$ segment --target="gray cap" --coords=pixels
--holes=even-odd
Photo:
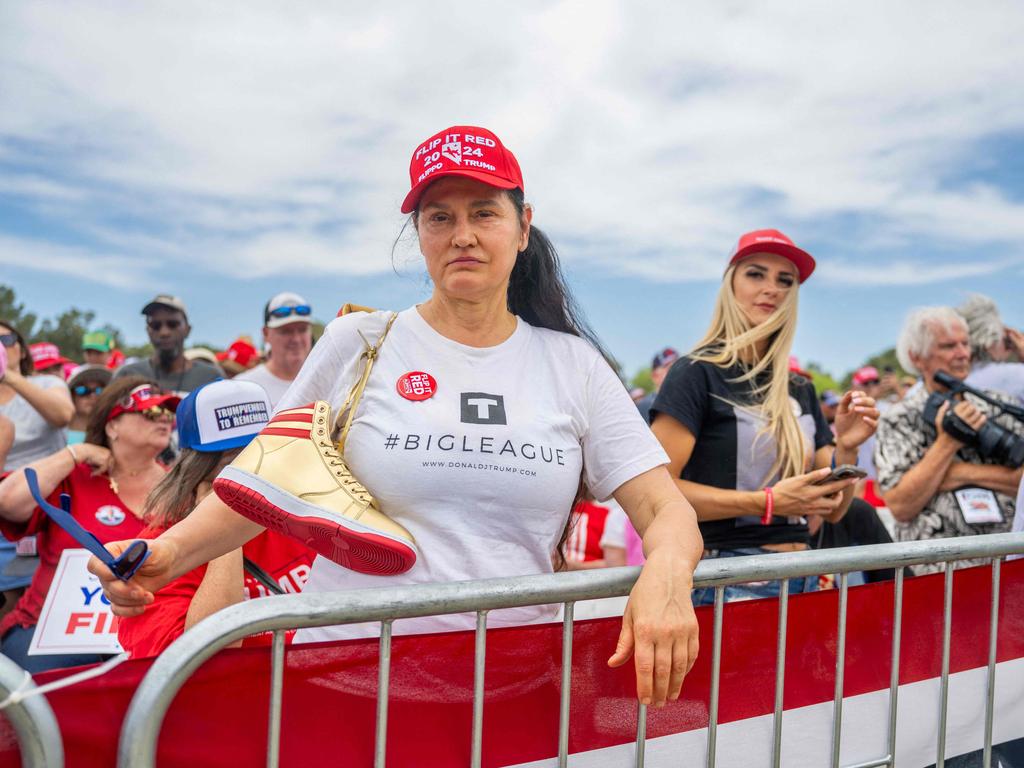
[[[150,314],[156,307],[164,307],[179,311],[183,314],[187,316],[187,309],[182,299],[178,297],[167,294],[159,294],[144,306],[141,313],[145,315]]]

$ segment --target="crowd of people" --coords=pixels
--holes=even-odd
[[[0,320],[0,530],[9,542],[0,553],[5,615],[0,623],[0,650],[30,671],[93,662],[94,657],[28,655],[27,648],[62,550],[75,544],[35,505],[22,470],[32,466],[50,503],[69,493],[74,515],[116,554],[137,537],[149,540],[150,557],[130,582],[118,581],[95,560],[91,565],[120,619],[119,640],[134,655],[155,655],[199,619],[231,603],[280,591],[337,590],[632,564],[644,566],[625,613],[613,666],[636,656],[638,696],[653,705],[675,698],[697,651],[694,606],[713,602],[713,590],[692,590],[692,572],[700,559],[1001,532],[1013,527],[1024,458],[1024,334],[1005,326],[991,300],[974,295],[960,308],[930,307],[911,311],[896,343],[902,373],[866,366],[855,372],[849,392],[818,391],[792,356],[800,291],[813,289],[814,257],[777,229],[744,233],[728,259],[705,336],[653,355],[653,392],[629,392],[606,361],[610,359],[577,311],[550,241],[535,225],[517,160],[496,135],[482,128],[454,125],[417,146],[410,165],[410,190],[402,208],[411,218],[433,287],[429,300],[399,312],[341,312],[313,345],[311,305],[295,292],[278,293],[264,305],[262,351],[243,336],[221,353],[185,347],[191,328],[183,299],[160,294],[142,308],[153,354],[125,361],[104,332],[84,335],[84,361],[68,361],[53,344],[28,345],[13,324]],[[470,627],[463,615],[403,621],[399,633]],[[300,630],[295,642],[367,636],[373,626]],[[549,619],[544,607],[493,612],[492,626]],[[778,581],[728,587],[729,600],[778,595]],[[827,576],[790,580],[790,593],[827,588]]]

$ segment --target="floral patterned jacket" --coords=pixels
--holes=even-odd
[[[883,413],[878,426],[874,457],[880,489],[883,494],[897,485],[905,473],[919,462],[936,439],[935,427],[925,422],[924,411],[929,394],[924,387],[919,387]],[[1006,520],[1002,523],[969,524],[964,520],[953,491],[944,491],[936,494],[913,520],[903,523],[896,521],[895,541],[921,540],[1010,531],[1014,516],[1015,498],[996,492],[996,500]],[[998,424],[1019,434],[1024,434],[1024,426],[1011,416],[999,415],[993,406],[968,394],[968,399],[983,413]],[[955,459],[980,464],[999,464],[996,460],[982,458],[974,447],[962,446]],[[943,564],[914,566],[913,571],[919,575],[943,570]],[[1011,403],[1012,399],[995,392],[985,392],[995,399]],[[958,567],[983,564],[985,560],[969,560],[958,563]]]

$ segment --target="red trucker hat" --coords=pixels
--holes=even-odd
[[[438,133],[421,143],[414,152],[410,164],[411,190],[405,198],[401,208],[402,213],[410,213],[415,210],[422,195],[429,184],[443,176],[464,176],[501,189],[524,188],[521,170],[515,157],[492,132],[484,128],[472,126],[453,126]]]
[[[764,229],[749,232],[741,236],[735,249],[729,260],[730,266],[756,253],[772,253],[783,257],[789,260],[797,267],[800,283],[804,282],[814,271],[816,264],[814,259],[810,254],[796,246],[793,241],[779,230],[771,229]]]

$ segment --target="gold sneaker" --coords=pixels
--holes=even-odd
[[[405,572],[415,563],[417,555],[413,538],[407,530],[384,515],[370,493],[350,472],[330,436],[332,425],[330,405],[322,400],[311,404],[278,413],[230,465],[223,470],[213,484],[217,496],[236,512],[270,529],[300,541],[334,562],[355,571],[377,575],[390,575]]]

